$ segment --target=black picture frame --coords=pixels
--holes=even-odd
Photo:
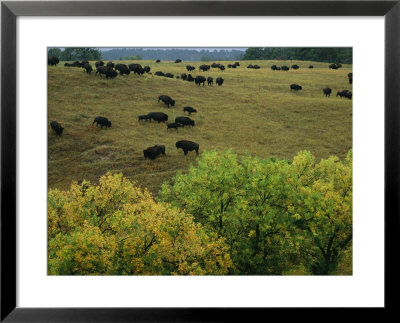
[[[398,257],[399,233],[400,222],[399,215],[400,198],[399,194],[400,168],[399,126],[400,90],[400,0],[394,1],[141,1],[67,2],[45,1],[40,2],[8,1],[1,2],[1,243],[1,318],[1,322],[134,322],[238,321],[243,314],[248,318],[242,322],[260,321],[258,315],[267,319],[265,311],[275,311],[282,314],[289,309],[254,308],[250,309],[238,308],[59,308],[22,308],[16,307],[17,292],[16,287],[16,190],[16,84],[16,17],[21,16],[384,16],[385,20],[385,179],[385,308],[367,312],[370,317],[374,312],[378,315],[396,310],[397,304],[395,294],[399,285],[398,273],[394,273],[395,263]],[[308,313],[307,309],[291,309],[301,314]],[[335,309],[325,309],[331,315],[335,315]]]

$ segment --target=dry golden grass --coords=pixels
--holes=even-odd
[[[290,159],[300,150],[310,150],[318,159],[334,155],[342,158],[352,146],[352,100],[336,97],[336,91],[344,89],[353,90],[346,75],[351,71],[351,65],[344,65],[340,70],[329,70],[327,63],[292,61],[240,61],[240,67],[223,71],[212,69],[207,72],[198,72],[198,66],[204,62],[184,62],[176,64],[172,62],[134,61],[151,67],[153,73],[159,70],[177,75],[187,73],[186,64],[195,65],[197,70],[190,73],[194,76],[199,75],[214,77],[214,86],[197,86],[191,82],[149,75],[138,76],[133,73],[110,80],[87,74],[80,68],[59,66],[48,68],[48,124],[55,119],[65,128],[62,137],[54,135],[49,125],[48,148],[48,180],[49,188],[67,189],[72,180],[86,179],[94,182],[107,171],[120,172],[156,194],[162,182],[171,179],[177,170],[185,170],[196,161],[195,153],[191,152],[186,156],[174,146],[176,141],[185,139],[199,143],[201,151],[231,147],[241,155],[247,151],[256,156],[285,158]],[[183,116],[183,106],[192,106],[199,112],[191,116],[196,122],[196,126],[167,130],[164,123],[138,121],[138,115],[159,111],[168,113],[170,123],[178,116]],[[156,144],[166,145],[166,156],[162,156],[153,161],[144,159],[142,150]],[[108,130],[91,125],[95,116],[106,116],[113,124]],[[270,70],[272,64],[285,65],[299,64],[300,69],[286,72]],[[160,94],[170,95],[177,104],[169,109],[162,102],[156,103]],[[304,87],[299,93],[291,92],[289,87],[294,82]],[[326,98],[322,92],[323,87],[332,87],[332,97]],[[224,84],[220,87],[215,84],[215,77],[224,77]],[[246,68],[249,63],[261,65],[261,69],[257,70]],[[314,69],[307,69],[310,64],[314,65]],[[231,62],[220,62],[226,66]],[[128,64],[133,62],[121,61]]]

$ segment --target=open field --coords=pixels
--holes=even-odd
[[[185,139],[199,143],[201,151],[231,147],[240,154],[250,152],[253,156],[266,157],[292,158],[299,150],[308,150],[319,159],[334,155],[343,158],[352,146],[352,101],[344,98],[335,97],[337,91],[345,89],[352,91],[352,86],[348,82],[347,74],[352,71],[351,65],[345,65],[338,70],[330,70],[327,63],[292,61],[240,61],[240,67],[223,71],[212,69],[207,72],[199,72],[197,67],[205,62],[184,62],[176,64],[172,62],[134,61],[142,65],[150,65],[152,73],[160,71],[179,75],[186,72],[186,64],[196,66],[193,76],[201,75],[214,77],[214,86],[197,86],[192,82],[149,75],[119,75],[114,79],[108,79],[83,72],[81,68],[63,66],[63,61],[56,67],[48,66],[48,124],[55,119],[65,128],[61,137],[54,135],[50,127],[48,131],[48,188],[68,189],[72,180],[86,179],[95,182],[107,171],[120,172],[156,194],[162,182],[171,179],[178,169],[184,170],[197,159],[193,151],[186,156],[174,146],[176,141]],[[167,130],[164,123],[138,121],[138,115],[159,111],[168,113],[170,123],[178,116],[183,116],[183,106],[192,106],[199,112],[190,116],[196,121],[196,126]],[[156,144],[166,145],[166,156],[162,156],[153,161],[144,159],[142,150]],[[95,116],[106,116],[112,123],[112,127],[107,129],[91,126]],[[177,103],[169,109],[162,102],[156,103],[160,94],[170,95]],[[286,72],[270,70],[272,64],[280,66],[298,64],[300,69]],[[291,92],[289,87],[293,82],[304,87],[299,93]],[[327,98],[321,93],[324,87],[332,87],[332,96]],[[215,78],[220,76],[225,79],[221,88],[215,84]],[[249,63],[261,65],[261,69],[257,70],[246,68]],[[133,61],[113,61],[129,64]],[[227,66],[230,62],[218,62]],[[315,69],[307,68],[311,63]]]

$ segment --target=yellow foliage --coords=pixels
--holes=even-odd
[[[75,182],[67,193],[51,189],[48,196],[49,275],[204,275],[208,274],[219,275],[226,274],[231,264],[227,246],[222,238],[206,233],[201,225],[194,222],[192,216],[170,206],[156,203],[147,191],[142,191],[120,174],[108,174],[101,178],[97,186],[85,182],[79,185]]]

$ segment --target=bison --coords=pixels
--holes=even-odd
[[[191,113],[197,113],[197,110],[191,107],[187,106],[183,108],[184,113],[185,112],[188,112],[190,116]]]
[[[187,126],[191,125],[189,126],[194,126],[195,124],[194,120],[193,120],[188,117],[184,116],[179,116],[181,117],[176,117],[175,119],[175,123],[181,124],[183,128],[186,124]]]
[[[50,125],[55,134],[61,136],[64,129],[57,121],[51,121]]]
[[[163,77],[172,78],[174,77],[174,75],[170,73],[167,73],[163,75],[165,76]]]
[[[150,66],[144,66],[143,68],[146,73],[149,73],[151,70]]]
[[[213,78],[212,77],[208,77],[207,79],[207,83],[209,87],[211,85],[212,87],[213,83]]]
[[[200,85],[202,83],[204,87],[206,80],[206,78],[202,76],[196,76],[195,80],[195,84],[198,85]]]
[[[115,67],[115,64],[111,61],[107,62],[107,65],[105,66],[113,68]]]
[[[156,146],[149,147],[143,151],[145,159],[146,158],[148,158],[153,160],[158,156],[161,154],[165,155],[165,146],[163,145],[154,145]]]
[[[97,75],[99,72],[100,77],[103,73],[106,77],[107,78],[115,78],[117,76],[117,72],[112,69],[112,68],[104,66],[99,66],[96,71],[95,75]]]
[[[190,73],[189,75],[188,73],[187,80],[187,81],[192,82],[195,80]]]
[[[210,65],[206,65],[204,64],[200,66],[199,69],[199,70],[206,71],[207,71],[211,68]]]
[[[302,87],[299,85],[296,84],[292,84],[290,85],[291,91],[296,90],[294,91],[302,90]]]
[[[50,56],[52,57],[48,57],[48,65],[53,66],[58,66],[56,65],[60,62],[59,61],[58,57],[54,56]]]
[[[149,121],[153,120],[159,122],[157,123],[164,122],[168,121],[168,115],[162,112],[151,112],[147,114]]]
[[[177,142],[176,143],[176,148],[179,149],[179,148],[183,150],[185,155],[187,155],[188,151],[192,151],[195,150],[198,156],[199,144],[196,143],[191,141],[186,140],[182,140]]]
[[[158,99],[158,102],[160,102],[160,100],[165,104],[166,104],[169,109],[170,104],[172,106],[176,105],[175,104],[175,100],[174,100],[170,97],[166,95],[160,95]]]
[[[161,71],[156,71],[154,74],[157,76],[164,76],[164,73]]]
[[[187,65],[186,67],[187,71],[190,71],[195,70],[195,67],[190,65]]]
[[[87,63],[82,67],[84,68],[84,72],[87,72],[85,73],[90,74],[92,71],[93,70],[91,65],[88,63]]]
[[[310,66],[307,68],[312,69],[315,67],[313,65],[308,65]]]
[[[345,90],[337,92],[336,98],[338,96],[340,96],[340,98],[344,97],[350,99],[352,99],[352,92],[351,92],[349,90]]]
[[[102,61],[97,61],[96,63],[95,61],[95,66],[96,68],[102,66],[104,66],[105,63]]]
[[[219,86],[223,86],[222,85],[224,81],[224,79],[220,77],[219,76],[216,80],[216,84]]]
[[[95,118],[92,124],[92,127],[95,122],[96,124],[96,128],[99,124],[100,125],[102,129],[104,125],[106,128],[111,127],[111,121],[110,121],[105,117],[103,117],[99,116]]]
[[[168,123],[167,126],[167,130],[172,129],[176,129],[177,131],[179,127],[182,127],[182,125],[178,123]]]
[[[287,66],[281,66],[281,70],[286,71],[288,71],[290,68]]]
[[[150,116],[148,115],[139,115],[138,120],[138,121],[143,120],[148,121],[146,120],[151,120]]]
[[[331,92],[332,92],[331,88],[325,88],[324,87],[323,92],[326,97],[330,97]]]
[[[176,58],[175,63],[179,63],[183,61],[181,59],[177,59]]]
[[[295,64],[290,67],[295,70],[299,69],[299,66]]]
[[[188,79],[187,78],[187,74],[183,73],[181,75],[181,79],[184,80]]]

